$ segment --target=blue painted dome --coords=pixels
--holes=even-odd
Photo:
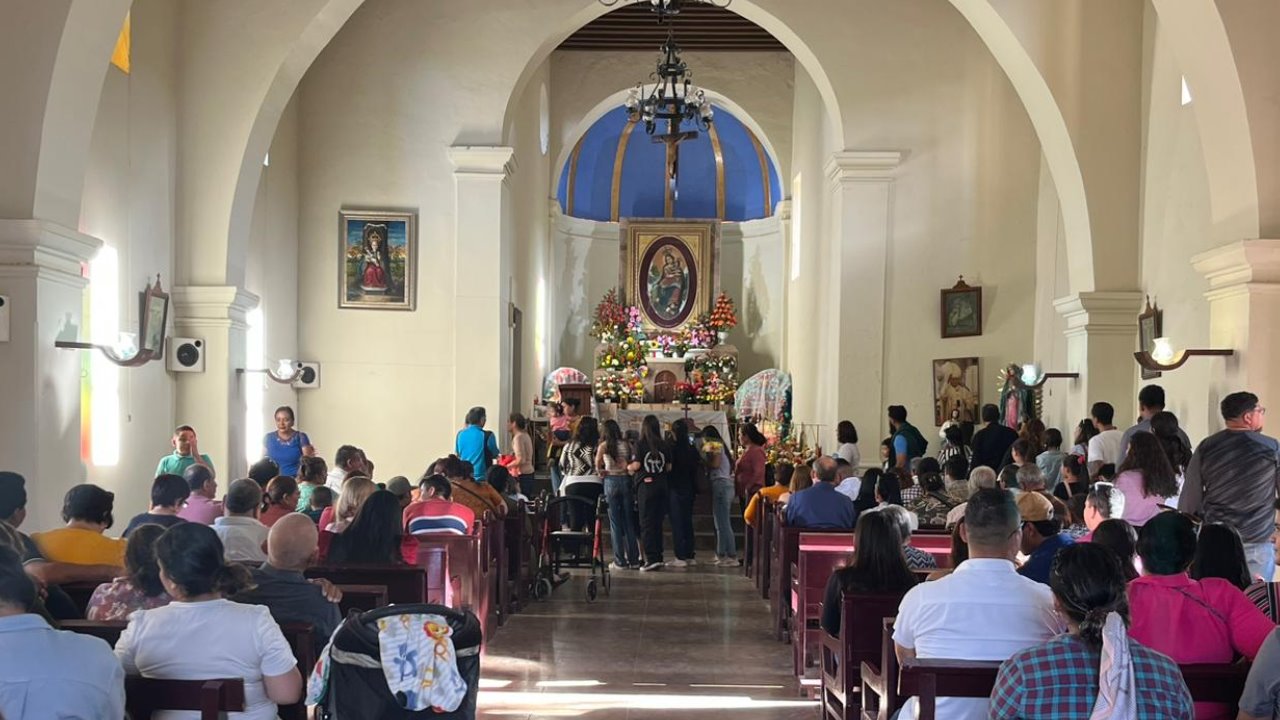
[[[556,195],[564,215],[599,221],[615,221],[626,217],[697,219],[715,218],[728,221],[747,221],[772,216],[773,208],[782,196],[781,185],[774,162],[752,131],[723,107],[715,106],[714,121],[709,131],[701,131],[696,138],[679,143],[675,188],[668,199],[667,173],[668,145],[651,140],[641,124],[629,123],[625,108],[620,106],[600,117],[579,140],[561,172]]]

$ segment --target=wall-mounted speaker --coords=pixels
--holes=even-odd
[[[201,339],[174,337],[167,339],[166,365],[169,372],[205,372],[205,342]]]
[[[4,295],[0,295],[0,342],[8,342],[10,338],[11,312],[11,305],[10,298]]]
[[[315,362],[300,362],[295,365],[302,370],[299,378],[292,383],[292,387],[296,389],[316,389],[321,386],[320,371],[320,364]]]

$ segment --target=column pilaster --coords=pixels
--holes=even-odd
[[[848,417],[865,433],[883,426],[886,402],[883,392],[885,376],[885,314],[888,249],[892,231],[893,183],[904,154],[897,151],[845,151],[833,154],[826,166],[830,197],[831,241],[825,288],[816,305],[827,318],[818,327],[823,328],[828,342],[817,342],[819,386],[827,389],[818,395],[819,422],[823,425],[822,442],[834,442],[834,423]],[[864,446],[864,454],[873,452]]]
[[[8,342],[0,342],[0,375],[3,379],[3,410],[0,414],[0,464],[27,477],[28,511],[31,527],[50,527],[58,524],[64,492],[87,476],[80,458],[82,352],[56,349],[56,340],[79,340],[87,337],[82,315],[84,293],[87,283],[81,268],[103,244],[95,238],[46,220],[0,220],[0,294],[7,296],[11,331]]]
[[[1118,418],[1124,418],[1136,404],[1135,384],[1137,372],[1133,354],[1137,347],[1137,315],[1141,312],[1144,295],[1140,292],[1081,292],[1056,300],[1053,304],[1066,323],[1067,371],[1081,373],[1080,381],[1071,383],[1067,391],[1065,407],[1070,418],[1088,418],[1091,403],[1102,401],[1111,403],[1116,410]]]
[[[1210,310],[1210,345],[1215,348],[1230,348],[1236,350],[1236,356],[1225,358],[1198,358],[1195,362],[1221,362],[1223,372],[1213,374],[1215,387],[1210,387],[1211,399],[1239,390],[1248,390],[1257,394],[1266,402],[1280,393],[1280,314],[1280,239],[1249,239],[1231,243],[1192,257],[1192,266],[1208,280],[1210,289],[1205,294]]]
[[[246,314],[258,305],[259,297],[236,286],[207,286],[189,285],[174,287],[171,296],[175,336],[201,339],[204,343],[205,371],[201,373],[176,373],[175,408],[176,424],[190,425],[196,429],[200,451],[209,455],[214,464],[222,488],[243,474],[246,467],[244,379],[236,370],[245,367],[247,331]]]
[[[455,194],[454,303],[454,418],[460,424],[469,407],[484,406],[488,411],[491,427],[498,427],[509,412],[511,382],[509,308],[511,250],[505,239],[509,221],[508,179],[515,168],[514,150],[509,147],[467,147],[450,147],[449,156],[454,166]]]

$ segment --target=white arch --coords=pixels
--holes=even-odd
[[[556,159],[556,164],[552,166],[555,174],[551,187],[556,189],[575,145],[596,122],[609,112],[621,106],[629,93],[629,89],[624,89],[609,95],[589,110],[575,126],[568,137],[572,140],[563,144]],[[738,104],[712,88],[701,87],[713,103],[726,109],[759,139],[776,171],[780,173],[782,168],[772,143],[757,121]]]

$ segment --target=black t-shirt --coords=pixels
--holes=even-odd
[[[187,521],[175,515],[161,515],[148,512],[139,514],[132,518],[121,536],[127,538],[134,529],[141,525],[148,524],[155,524],[167,528]]]
[[[676,443],[671,452],[672,469],[669,476],[670,489],[682,492],[692,492],[695,488],[695,483],[701,459],[700,455],[693,445]]]
[[[667,476],[666,466],[670,461],[668,448],[661,446],[651,446],[642,441],[636,448],[636,459],[641,465],[641,469],[636,478],[642,483],[647,476],[657,480],[665,480]]]

